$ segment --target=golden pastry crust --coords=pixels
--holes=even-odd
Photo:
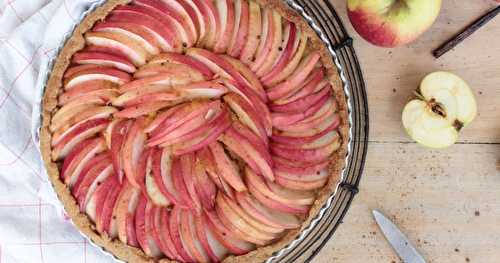
[[[52,136],[49,127],[53,113],[57,110],[57,99],[63,84],[62,80],[64,73],[70,64],[72,55],[83,48],[85,44],[83,35],[92,28],[95,23],[105,18],[116,6],[128,3],[132,0],[109,0],[85,17],[81,23],[76,27],[72,35],[67,41],[55,61],[46,86],[43,100],[42,123],[40,138],[40,146],[47,173],[54,188],[66,211],[78,229],[93,242],[119,259],[126,262],[156,262],[152,259],[147,257],[142,250],[125,244],[117,239],[112,240],[107,236],[97,232],[94,225],[85,213],[81,213],[77,203],[66,184],[61,181],[58,166],[51,158],[51,142]],[[349,128],[347,104],[342,82],[339,77],[338,72],[326,47],[316,34],[302,17],[290,8],[281,0],[256,0],[263,6],[269,6],[275,9],[285,18],[300,26],[300,28],[310,36],[308,50],[320,50],[321,60],[327,71],[335,97],[341,122],[338,130],[341,137],[341,146],[331,158],[331,164],[329,169],[330,175],[327,185],[319,190],[317,199],[311,207],[307,218],[300,229],[292,230],[279,240],[271,245],[261,247],[242,256],[229,256],[223,262],[263,262],[275,252],[281,249],[293,240],[310,222],[317,214],[329,196],[333,193],[340,180],[340,176],[344,167],[349,137]],[[167,259],[163,259],[159,262],[174,262]]]

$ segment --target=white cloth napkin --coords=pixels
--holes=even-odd
[[[91,245],[74,227],[67,218],[48,181],[38,151],[38,129],[40,122],[40,102],[49,61],[57,54],[58,48],[68,33],[86,10],[94,3],[101,0],[0,0],[0,218],[0,263],[20,262],[24,263],[41,262],[115,262],[112,258]]]

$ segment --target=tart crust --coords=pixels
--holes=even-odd
[[[98,233],[94,225],[85,213],[81,213],[77,203],[66,184],[61,181],[58,166],[51,158],[51,143],[52,135],[49,129],[52,116],[57,109],[57,99],[63,84],[63,75],[70,64],[72,55],[83,48],[85,44],[84,35],[97,22],[104,19],[116,6],[128,3],[132,0],[109,0],[85,17],[79,25],[77,25],[72,35],[66,42],[56,59],[46,85],[42,105],[42,124],[40,136],[40,146],[42,155],[50,181],[69,216],[78,229],[94,243],[121,260],[127,262],[154,262],[156,261],[146,256],[142,250],[125,244],[117,239],[112,240],[108,236]],[[266,246],[258,248],[244,255],[227,257],[223,262],[263,262],[275,252],[281,249],[293,240],[315,217],[329,196],[334,192],[337,185],[340,181],[340,176],[344,167],[349,139],[349,125],[347,104],[342,82],[339,77],[338,72],[325,45],[302,17],[290,8],[282,0],[255,0],[262,6],[269,6],[277,11],[285,18],[299,26],[309,37],[308,50],[320,50],[321,60],[327,71],[327,75],[332,85],[341,121],[338,130],[341,137],[341,147],[332,155],[329,170],[330,176],[327,184],[318,191],[317,199],[311,207],[308,215],[300,228],[288,231],[286,235],[276,242]],[[162,259],[158,262],[175,262],[168,259]]]

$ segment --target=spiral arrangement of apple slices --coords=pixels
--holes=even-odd
[[[337,131],[340,122],[331,86],[317,52],[307,49],[308,37],[293,23],[283,18],[277,11],[246,0],[134,0],[129,4],[116,7],[104,20],[96,23],[91,31],[85,33],[86,47],[72,56],[72,63],[65,73],[63,89],[58,98],[59,107],[52,117],[50,128],[52,135],[52,159],[60,164],[60,176],[76,199],[82,213],[86,213],[99,233],[142,249],[147,256],[159,259],[163,257],[184,262],[219,262],[229,255],[240,255],[280,239],[288,230],[300,227],[316,197],[316,191],[327,183],[331,156],[339,147],[341,139]]]

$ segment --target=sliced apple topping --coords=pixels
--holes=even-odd
[[[49,124],[51,157],[60,169],[60,176],[75,199],[81,213],[85,213],[100,234],[141,250],[144,258],[152,261],[175,260],[181,262],[221,262],[228,256],[241,255],[275,242],[300,227],[316,200],[318,191],[329,182],[332,158],[344,141],[338,127],[344,124],[335,99],[334,86],[320,58],[321,51],[309,48],[309,35],[304,28],[282,16],[280,10],[253,0],[134,0],[115,8],[83,35],[84,46],[71,57],[70,64],[63,76],[61,89]],[[471,121],[476,112],[470,108],[462,109],[460,105],[471,106],[470,92],[462,82],[444,73],[426,77],[421,86],[418,101],[410,103],[403,115],[404,124],[411,136],[423,144],[444,136],[440,128],[456,131]],[[438,124],[439,135],[425,137],[430,128],[429,123]],[[431,113],[441,120],[425,120]]]

